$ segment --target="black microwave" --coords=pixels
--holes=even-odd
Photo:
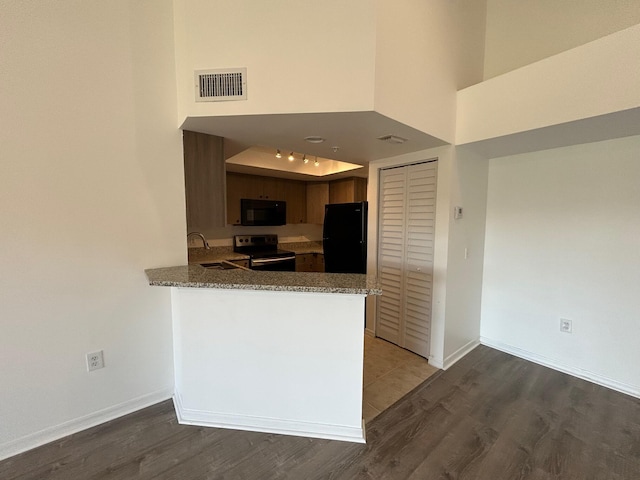
[[[277,226],[286,224],[286,202],[284,201],[249,199],[241,199],[241,225],[248,226]]]

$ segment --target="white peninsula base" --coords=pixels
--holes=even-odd
[[[172,294],[175,371],[175,405],[180,423],[349,441],[363,443],[365,438],[362,416],[363,348],[365,294],[210,289],[206,288],[174,288]]]

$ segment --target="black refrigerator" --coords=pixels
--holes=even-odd
[[[325,206],[325,212],[323,228],[323,243],[325,272],[334,273],[366,273],[367,243],[367,220],[368,202],[336,204],[329,204]]]

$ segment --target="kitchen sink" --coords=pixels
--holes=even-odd
[[[238,266],[230,262],[214,262],[212,263],[201,263],[200,265],[205,268],[210,269],[216,269],[220,270],[235,269],[239,268]]]

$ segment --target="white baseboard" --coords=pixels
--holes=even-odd
[[[442,360],[431,355],[429,355],[428,359],[428,363],[432,366],[439,369],[443,369],[444,364]]]
[[[224,414],[194,410],[185,408],[177,392],[174,396],[174,403],[179,424],[183,424],[210,427],[298,436],[344,441],[358,443],[365,443],[364,421],[359,428],[334,425],[253,416]]]
[[[463,357],[480,344],[479,339],[475,339],[470,341],[451,354],[444,358],[443,364],[442,369],[446,370],[452,366]]]
[[[576,367],[563,364],[553,359],[525,350],[485,337],[480,337],[480,343],[487,346],[515,356],[576,377],[640,399],[640,387],[623,383],[607,377]]]
[[[62,423],[5,443],[0,446],[0,461],[7,458],[43,445],[67,436],[128,414],[149,406],[172,398],[173,389],[164,389],[150,394],[144,395],[84,416]]]

